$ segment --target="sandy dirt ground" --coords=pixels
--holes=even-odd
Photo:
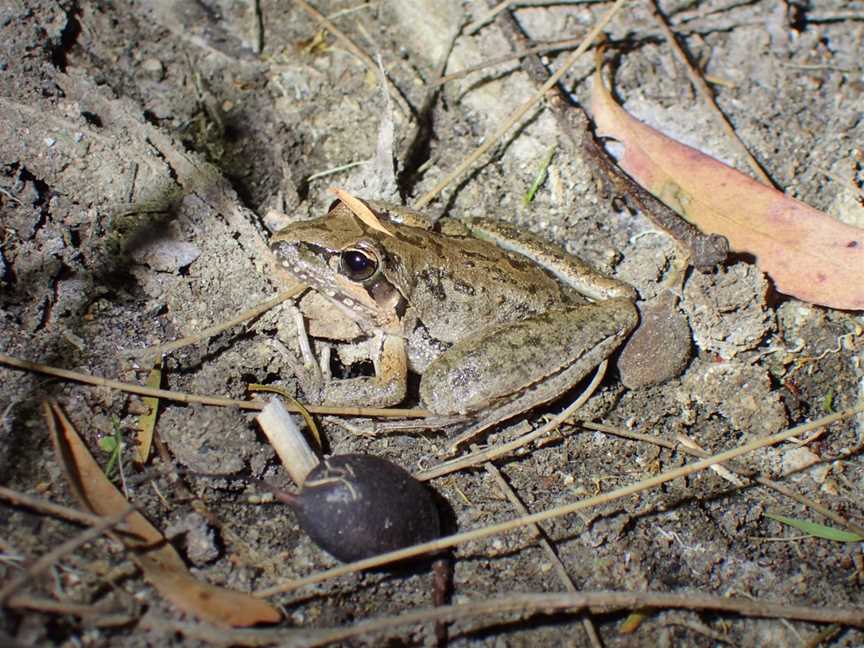
[[[499,126],[536,88],[517,61],[510,60],[446,83],[434,98],[424,130],[416,122],[456,29],[487,11],[484,2],[408,0],[401,2],[319,1],[316,8],[385,69],[395,97],[388,107],[376,72],[296,2],[273,0],[125,1],[3,0],[0,9],[0,346],[3,354],[107,378],[143,383],[149,365],[133,354],[229,319],[284,289],[267,246],[268,230],[325,213],[335,185],[362,193],[384,114],[392,115],[400,196],[410,206]],[[530,512],[544,511],[653,476],[691,460],[674,444],[684,434],[708,452],[718,452],[855,405],[862,394],[862,317],[783,297],[747,258],[734,257],[707,274],[690,269],[671,311],[689,322],[683,373],[657,386],[626,390],[614,365],[578,417],[650,436],[664,445],[616,437],[571,422],[541,444],[495,461],[502,478]],[[455,551],[451,601],[458,604],[520,594],[566,592],[562,569],[576,589],[728,596],[757,602],[844,609],[864,604],[862,544],[812,538],[765,515],[776,514],[839,526],[796,500],[743,477],[735,483],[710,470],[542,524],[560,567],[525,529],[466,544]],[[128,497],[169,537],[197,578],[231,589],[255,591],[337,565],[302,533],[288,507],[254,501],[256,479],[291,489],[291,481],[247,411],[161,401],[157,430],[163,454],[144,468],[133,464],[134,436],[142,401],[114,389],[81,385],[0,365],[0,479],[4,487],[75,507],[39,409],[45,397],[57,398],[101,465],[108,465],[111,436],[125,439],[121,458]],[[864,162],[864,2],[849,0],[664,1],[662,12],[714,89],[718,104],[775,183],[787,193],[854,225],[864,226],[860,187]],[[198,626],[143,580],[119,544],[103,536],[67,554],[15,595],[92,607],[80,616],[8,600],[0,621],[3,645],[124,646],[310,644],[318,631],[432,606],[433,579],[427,564],[337,578],[271,599],[286,615],[277,640]],[[541,105],[427,208],[431,216],[496,218],[550,240],[636,288],[642,301],[667,295],[679,248],[643,216],[600,193],[590,164]],[[633,1],[609,24],[606,55],[616,95],[629,111],[671,135],[744,170],[745,166],[695,90],[645,4]],[[294,376],[300,351],[291,310],[284,304],[247,323],[165,356],[163,388],[245,399],[249,383],[279,384],[302,400],[312,398]],[[648,614],[631,634],[622,630],[627,608],[590,615],[601,646],[861,646],[863,630],[698,610],[668,609]],[[734,466],[776,481],[863,526],[862,417],[836,423],[807,445],[787,443],[746,454]],[[592,645],[582,616],[535,610],[467,616],[449,627],[453,646]],[[442,432],[369,434],[368,420],[321,418],[329,452],[369,452],[414,471],[438,463],[449,438]],[[511,519],[519,515],[491,470],[479,466],[431,480],[448,509],[448,534]],[[6,501],[0,508],[0,572],[6,582],[81,528],[60,519]],[[581,38],[609,3],[527,3],[513,14],[526,34],[538,43]],[[457,37],[446,63],[449,73],[513,52],[500,22]],[[350,645],[432,645],[433,626],[423,622],[347,640]],[[587,103],[594,58],[588,53],[562,80],[575,102]],[[561,410],[578,395],[571,391],[518,426],[498,428],[482,442],[497,443]],[[335,347],[336,374],[369,371],[356,346]],[[307,300],[305,325],[322,336],[335,318],[331,311]],[[551,150],[549,175],[529,205],[522,199]],[[546,52],[543,60],[554,71],[568,51]]]

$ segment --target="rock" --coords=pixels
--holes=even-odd
[[[799,472],[819,462],[821,458],[809,449],[805,447],[798,447],[784,452],[782,462],[784,476]]]
[[[192,263],[200,256],[201,252],[199,248],[193,244],[169,239],[165,240],[154,241],[134,250],[131,255],[135,261],[146,265],[157,271],[164,272],[176,272]]]
[[[166,535],[170,538],[183,535],[186,556],[193,565],[200,566],[207,564],[218,558],[220,554],[215,531],[199,513],[193,512],[181,520],[171,525],[166,528]]]
[[[691,333],[686,317],[677,308],[675,296],[666,290],[650,301],[637,303],[640,315],[640,324],[625,344],[617,363],[622,383],[631,390],[660,383],[678,376],[685,369],[690,360],[692,352]]]
[[[160,60],[151,57],[143,60],[140,65],[141,71],[149,78],[154,81],[160,81],[164,79],[165,71],[163,64]]]

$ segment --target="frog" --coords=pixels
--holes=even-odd
[[[469,440],[499,422],[523,414],[566,393],[615,352],[638,323],[635,288],[600,272],[554,243],[546,242],[502,221],[488,218],[450,219],[436,223],[421,212],[383,202],[365,200],[382,227],[372,227],[356,217],[347,205],[337,200],[323,217],[295,222],[273,235],[269,243],[277,264],[290,278],[318,292],[330,305],[356,323],[360,337],[368,343],[375,375],[332,380],[324,387],[323,402],[348,406],[385,407],[399,404],[408,397],[409,371],[419,376],[419,404],[437,418],[460,417],[471,422],[458,439]]]

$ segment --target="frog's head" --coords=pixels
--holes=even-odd
[[[389,278],[388,266],[391,260],[382,241],[382,234],[372,230],[360,221],[340,202],[325,217],[295,223],[275,234],[271,241],[271,247],[281,267],[298,281],[308,285],[327,298],[356,321],[393,331],[398,329],[406,304],[404,297]]]

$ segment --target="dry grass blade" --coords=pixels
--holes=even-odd
[[[159,399],[152,397],[143,397],[144,405],[148,408],[148,412],[138,417],[137,445],[135,449],[136,461],[142,464],[147,462],[152,444],[159,407]],[[146,386],[152,388],[159,388],[162,380],[162,365],[161,360],[156,362],[147,379]]]
[[[561,560],[546,533],[539,525],[532,525],[531,529],[532,535],[545,554],[547,561],[552,564],[560,582],[569,593],[578,591],[564,564]],[[498,487],[505,495],[515,510],[522,516],[530,514],[528,509],[511,486],[499,469],[492,462],[488,462],[483,466],[488,474],[493,477]],[[602,648],[602,644],[591,619],[586,615],[581,620],[582,624],[590,643],[593,648]]]
[[[156,359],[186,346],[206,340],[246,321],[255,318],[279,304],[300,294],[306,287],[299,284],[277,294],[272,298],[254,307],[240,313],[234,318],[207,328],[197,333],[160,346],[154,347],[148,349],[127,351],[126,355],[137,357],[141,361],[148,359]]]
[[[480,71],[504,63],[520,59],[531,54],[537,54],[548,53],[577,47],[581,42],[581,38],[564,39],[520,50],[510,54],[486,60],[478,65],[470,66],[436,78],[428,83],[429,88],[445,84],[464,77],[474,72]]]
[[[363,49],[358,46],[330,20],[304,0],[294,0],[297,5],[318,21],[341,42],[343,46],[360,59],[369,71],[373,73],[377,73],[377,66],[375,62]],[[411,116],[411,110],[399,91],[390,79],[385,77],[390,96],[394,99],[404,115]]]
[[[75,616],[97,627],[115,627],[127,625],[135,621],[135,616],[129,613],[107,609],[101,606],[93,606],[64,601],[59,601],[26,595],[15,595],[6,602],[5,607],[21,610],[30,610],[46,614],[67,615]]]
[[[128,511],[130,504],[106,477],[57,403],[45,403],[44,412],[58,461],[64,470],[70,488],[83,506],[97,514],[128,517],[128,526],[138,537],[134,539],[127,536],[113,536],[129,550],[129,555],[142,571],[146,579],[165,597],[180,609],[217,625],[230,626],[247,626],[259,623],[274,623],[281,619],[280,611],[245,593],[228,590],[198,581],[189,573],[181,557],[160,531],[138,512]]]
[[[0,498],[7,500],[14,506],[25,507],[43,514],[50,515],[72,522],[85,525],[94,526],[102,522],[105,518],[93,514],[64,506],[39,498],[15,491],[0,485]],[[123,527],[114,527],[118,529]]]
[[[752,471],[742,470],[728,463],[728,470],[744,480],[752,480],[783,495],[824,516],[854,533],[864,535],[864,528],[852,522],[812,499],[803,495],[786,485],[777,482]],[[608,425],[589,422],[579,422],[582,427],[607,434],[640,441],[673,450],[677,448],[688,454],[701,458],[708,458],[712,454],[702,449],[689,438],[686,443],[684,439],[679,437],[680,446],[663,438],[633,432],[621,429]]]
[[[733,145],[746,160],[751,169],[761,182],[774,188],[775,185],[743,143],[714,99],[713,92],[701,74],[690,61],[688,56],[678,42],[674,33],[667,23],[658,6],[656,0],[652,0],[647,3],[649,11],[665,36],[676,57],[685,67],[691,82],[695,86]]]
[[[6,583],[0,591],[0,605],[5,605],[9,599],[21,588],[53,565],[64,556],[74,551],[80,547],[104,534],[121,523],[135,508],[128,504],[123,509],[109,517],[102,519],[95,525],[63,543],[41,557],[28,567],[20,574]]]
[[[711,456],[704,459],[618,489],[602,495],[589,498],[509,521],[453,535],[437,540],[344,565],[256,592],[256,596],[269,596],[326,580],[350,573],[380,567],[384,565],[500,534],[522,527],[569,514],[654,488],[660,485],[703,470],[713,465],[721,463],[765,447],[775,445],[803,433],[826,426],[864,411],[864,400],[855,406],[806,424],[794,427],[773,435],[756,439],[746,444]]]
[[[259,411],[267,404],[261,401],[246,401],[213,396],[198,395],[161,389],[154,389],[135,384],[112,380],[32,362],[0,353],[0,363],[20,369],[40,373],[87,384],[106,387],[129,393],[187,403],[197,403],[216,406],[230,406],[242,409]],[[306,405],[305,409],[314,414],[356,417],[422,418],[430,416],[430,411],[414,408],[373,408],[322,406]],[[287,403],[287,409],[300,413],[298,409]]]

